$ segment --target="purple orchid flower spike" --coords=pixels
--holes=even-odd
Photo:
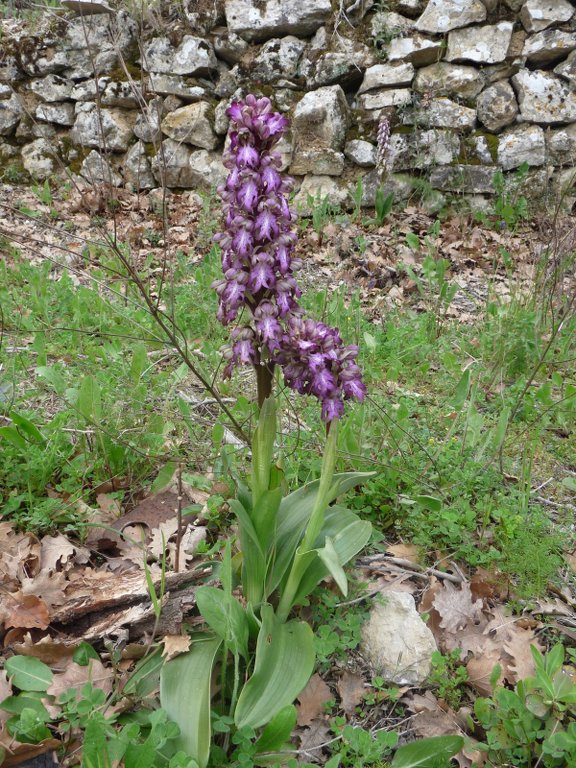
[[[293,185],[293,180],[280,174],[281,160],[275,146],[289,125],[283,114],[273,111],[270,100],[249,95],[242,101],[232,103],[227,111],[232,127],[229,144],[222,161],[229,172],[226,182],[219,189],[223,204],[225,230],[214,237],[221,245],[224,278],[213,283],[219,299],[218,318],[225,326],[236,320],[244,309],[251,313],[251,321],[231,331],[231,344],[225,352],[225,375],[229,376],[236,365],[254,365],[257,375],[259,405],[271,394],[274,368],[280,365],[287,385],[302,394],[315,396],[321,403],[323,420],[328,423],[342,416],[346,399],[364,400],[366,391],[356,359],[358,351],[356,346],[345,346],[337,329],[304,317],[298,302],[301,293],[294,276],[301,263],[292,257],[297,238],[294,226],[296,216],[290,209],[287,196]]]

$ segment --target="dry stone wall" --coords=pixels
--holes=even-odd
[[[123,10],[100,14],[87,0],[73,0],[77,10],[49,14],[34,24],[4,19],[0,51],[0,169],[21,165],[32,178],[41,179],[64,170],[88,181],[145,190],[165,184],[173,188],[210,188],[226,176],[221,160],[228,129],[227,104],[249,92],[268,95],[291,120],[291,134],[281,147],[284,169],[300,180],[300,200],[319,191],[344,204],[360,175],[364,180],[364,204],[371,205],[379,180],[375,167],[376,128],[382,115],[388,118],[392,127],[386,184],[401,198],[423,182],[441,193],[491,194],[498,167],[510,174],[525,162],[530,167],[529,189],[539,196],[547,191],[572,190],[576,157],[576,7],[568,0],[388,0],[383,11],[370,0],[350,1],[350,7],[330,0],[189,0],[181,17],[157,22],[149,28]]]

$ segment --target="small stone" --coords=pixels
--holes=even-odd
[[[65,126],[69,126],[73,125],[75,119],[74,114],[74,105],[70,102],[63,102],[61,103],[43,103],[37,106],[35,113],[36,118],[43,121]]]
[[[124,81],[120,82],[112,81],[107,83],[104,91],[101,97],[101,102],[102,106],[129,108],[138,108],[142,103],[142,93],[140,84],[134,81]]]
[[[367,662],[376,674],[383,676],[386,681],[401,685],[420,685],[425,681],[431,670],[431,658],[437,647],[431,631],[423,621],[416,610],[414,599],[409,593],[387,591],[383,597],[383,603],[377,602],[372,607],[369,618],[362,628],[362,639],[360,649]]]
[[[294,36],[287,36],[280,39],[272,39],[265,43],[261,48],[253,63],[250,75],[253,79],[268,83],[276,82],[280,77],[292,78],[296,75],[299,61],[306,46],[305,42]]]
[[[219,69],[212,45],[201,38],[186,35],[176,49],[167,37],[158,37],[153,39],[143,46],[142,65],[146,71],[166,74],[203,76],[211,74]]]
[[[398,12],[401,14],[414,18],[421,14],[424,6],[424,0],[396,0],[395,6]]]
[[[296,106],[292,120],[293,154],[291,168],[291,173],[295,175],[340,175],[344,166],[344,158],[341,152],[345,139],[349,116],[348,105],[343,91],[340,86],[330,86],[306,93]]]
[[[99,110],[94,102],[81,102],[76,104],[76,118],[70,136],[74,143],[95,148],[105,148],[109,150],[123,152],[127,150],[133,135],[133,131],[136,115],[133,111],[103,108]]]
[[[177,188],[192,188],[194,184],[194,179],[190,165],[191,150],[188,145],[167,138],[162,143],[158,152],[151,160],[151,166],[154,177],[161,186]]]
[[[410,133],[393,133],[390,140],[389,161],[389,168],[394,171],[416,169],[422,169],[454,162],[458,157],[460,150],[460,141],[458,136],[450,131],[432,129]]]
[[[576,34],[564,32],[557,30],[546,30],[528,38],[523,48],[522,55],[532,64],[549,64],[563,58],[576,49]]]
[[[346,143],[344,149],[344,154],[347,159],[361,167],[374,167],[376,162],[376,147],[369,142],[362,140],[351,140]]]
[[[228,171],[223,164],[221,154],[217,152],[211,152],[203,149],[192,152],[190,157],[189,164],[193,188],[203,189],[208,191],[213,190],[225,181],[228,175]]]
[[[380,11],[374,14],[371,21],[371,37],[376,40],[380,38],[385,40],[390,39],[396,36],[404,35],[413,32],[415,24],[413,20],[405,17],[396,12]]]
[[[485,21],[487,14],[485,5],[479,0],[429,0],[425,11],[416,23],[416,29],[422,32],[436,34],[442,34],[454,29]]]
[[[80,170],[80,175],[92,184],[109,184],[115,187],[122,186],[122,178],[112,167],[106,158],[96,150],[92,150],[82,163]]]
[[[188,85],[182,76],[158,73],[150,73],[149,79],[150,87],[150,91],[159,95],[173,95],[190,102],[199,101],[206,97],[208,93],[207,89],[199,85]]]
[[[561,165],[576,166],[576,122],[556,130],[548,130],[545,135],[547,151],[547,157],[550,162],[557,166]]]
[[[518,106],[513,88],[508,81],[503,80],[498,82],[484,90],[477,99],[477,108],[478,118],[483,125],[490,131],[496,132],[509,125],[514,122],[518,113]]]
[[[445,62],[436,63],[419,69],[413,83],[414,90],[422,94],[426,93],[434,97],[441,96],[456,96],[464,99],[475,98],[484,86],[483,78],[477,69],[471,66],[452,64]]]
[[[249,47],[248,43],[235,33],[226,30],[225,32],[215,35],[213,43],[215,51],[219,58],[230,64],[235,64],[239,62],[245,54]]]
[[[102,77],[97,80],[93,78],[84,81],[73,85],[70,97],[72,101],[78,102],[95,101],[104,91],[109,81],[110,83],[110,78],[106,77]]]
[[[525,163],[531,166],[544,165],[546,158],[544,131],[540,126],[532,125],[527,126],[524,125],[508,129],[499,137],[498,152],[498,163],[505,170],[516,168]]]
[[[182,141],[210,151],[218,145],[218,138],[214,132],[211,117],[211,107],[206,101],[185,106],[172,112],[165,117],[161,124],[162,132],[174,141]]]
[[[479,27],[473,27],[451,31],[448,36],[448,47],[445,59],[450,62],[457,61],[471,61],[483,64],[490,64],[502,62],[506,59],[512,38],[513,26],[512,22],[499,22],[498,24]]]
[[[312,89],[317,87],[338,84],[344,88],[355,88],[362,77],[362,72],[376,61],[374,50],[360,42],[338,37],[331,43],[335,48],[322,54],[313,62],[306,58],[300,68],[300,74],[305,75],[308,86]]]
[[[0,100],[0,136],[8,136],[12,134],[16,128],[20,120],[23,110],[18,96],[14,93],[9,98]]]
[[[156,95],[148,104],[145,110],[139,113],[134,126],[134,134],[145,143],[156,143],[161,137],[161,131],[160,124],[163,111],[163,99]]]
[[[539,32],[555,24],[562,24],[568,22],[574,14],[575,10],[572,4],[566,0],[526,0],[520,11],[520,19],[527,32],[532,33]]]
[[[45,138],[39,138],[23,147],[21,153],[22,159],[22,163],[26,171],[34,178],[40,180],[44,180],[54,173],[56,166],[56,160],[54,156],[54,151],[50,143]]]
[[[412,82],[415,72],[414,66],[410,63],[402,63],[395,65],[379,64],[369,67],[364,74],[364,78],[357,94],[359,94],[378,89],[399,86],[409,86]]]
[[[267,0],[263,3],[258,0],[225,0],[226,21],[230,31],[251,42],[261,42],[273,37],[292,35],[300,37],[310,36],[331,17],[333,12],[330,0]]]
[[[66,7],[70,10],[75,11],[81,15],[108,14],[113,14],[115,10],[100,0],[60,0],[62,6]]]
[[[131,147],[126,156],[123,163],[124,169],[124,179],[137,191],[151,189],[156,186],[156,182],[152,173],[150,160],[147,154],[143,143],[139,141]]]

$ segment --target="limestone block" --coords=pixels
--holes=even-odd
[[[207,150],[201,149],[191,153],[189,161],[190,173],[193,187],[206,190],[212,190],[224,182],[228,174],[228,171],[223,164],[221,154],[217,152],[208,152]]]
[[[306,77],[307,83],[310,88],[338,84],[344,87],[350,87],[357,84],[361,80],[363,71],[375,63],[376,57],[374,50],[363,43],[340,37],[333,41],[333,49],[321,54],[314,62],[306,61],[305,65],[301,68]]]
[[[498,163],[505,170],[516,168],[525,163],[532,166],[539,166],[544,164],[546,160],[546,149],[543,129],[539,126],[533,125],[520,125],[506,130],[499,136],[498,151]]]
[[[215,35],[213,39],[213,43],[215,51],[219,58],[230,64],[235,64],[239,62],[249,48],[249,44],[238,35],[232,32],[228,29],[225,30]]]
[[[445,59],[449,62],[460,61],[471,61],[483,64],[492,64],[505,61],[512,38],[513,26],[512,22],[500,22],[497,24],[478,27],[473,27],[451,31],[448,36],[448,46]]]
[[[486,6],[479,0],[429,0],[425,11],[416,23],[416,29],[422,32],[436,34],[442,34],[454,29],[485,21],[487,15]]]
[[[448,164],[453,162],[458,158],[460,150],[460,141],[457,135],[449,131],[432,129],[410,133],[393,133],[391,137],[388,161],[389,168],[393,171],[428,168],[432,166]]]
[[[490,131],[496,132],[509,125],[514,122],[518,113],[518,106],[513,88],[508,81],[502,80],[487,88],[479,95],[477,102],[477,108],[478,118],[483,125]]]
[[[80,170],[80,175],[92,184],[109,184],[115,187],[122,186],[122,178],[112,167],[106,157],[96,150],[92,150],[82,163]]]
[[[456,96],[464,99],[475,98],[484,86],[483,80],[478,70],[471,66],[452,64],[445,62],[436,63],[419,69],[413,83],[413,89],[419,93],[426,93],[432,96]]]
[[[423,621],[416,610],[414,599],[409,593],[387,591],[382,603],[376,602],[372,607],[369,618],[362,628],[361,652],[372,669],[387,681],[400,685],[419,685],[426,679],[431,670],[431,658],[437,647],[431,631]]]
[[[565,165],[574,167],[576,164],[576,122],[556,130],[548,130],[545,134],[548,161],[557,166]]]
[[[576,51],[572,51],[566,59],[554,68],[554,72],[570,82],[572,85],[576,85]]]
[[[432,40],[416,34],[408,37],[398,38],[393,39],[384,49],[387,53],[389,62],[399,61],[410,62],[418,67],[428,65],[438,61],[442,56],[442,45],[440,41]]]
[[[385,11],[378,11],[372,16],[371,23],[371,35],[375,40],[379,37],[392,37],[404,35],[411,33],[414,29],[415,24],[413,20],[395,12]]]
[[[34,178],[39,180],[43,180],[53,174],[57,166],[54,156],[54,151],[50,143],[45,138],[39,138],[23,147],[21,153],[22,159],[22,163],[26,171]]]
[[[446,97],[441,97],[428,100],[425,108],[407,110],[402,116],[402,123],[406,125],[419,124],[417,125],[433,128],[449,128],[457,130],[469,130],[476,126],[476,110],[459,104]]]
[[[74,124],[75,118],[74,106],[72,102],[64,102],[60,103],[43,103],[38,105],[35,111],[35,117],[39,120],[64,126],[70,126]]]
[[[531,64],[548,64],[559,60],[576,49],[576,32],[569,33],[558,30],[551,29],[543,31],[532,36],[527,39],[523,49],[522,54]]]
[[[38,96],[43,102],[60,102],[71,98],[73,86],[71,82],[64,78],[55,74],[51,74],[43,78],[32,80],[29,85],[30,90]]]
[[[288,35],[307,36],[312,34],[332,16],[332,6],[330,0],[267,0],[263,3],[258,0],[226,0],[225,7],[227,24],[230,31],[251,42],[261,42],[273,37]]]
[[[163,99],[156,95],[147,105],[146,109],[139,112],[134,127],[134,134],[145,143],[156,143],[161,137],[161,129],[160,124],[163,111]]]
[[[213,129],[213,122],[210,105],[206,102],[198,102],[178,109],[168,114],[161,123],[162,132],[173,140],[187,143],[208,150],[214,149],[218,143],[218,138]]]
[[[358,92],[360,94],[374,90],[392,87],[403,86],[409,86],[412,82],[415,72],[414,66],[410,62],[393,65],[391,64],[377,64],[368,68],[365,72],[363,80]]]
[[[429,179],[432,187],[443,191],[476,194],[494,193],[494,176],[496,172],[496,167],[489,167],[459,164],[452,166],[436,167],[431,171]]]
[[[361,167],[374,167],[376,162],[376,147],[369,142],[357,139],[348,141],[344,147],[344,154],[346,158],[355,164]]]
[[[539,70],[532,71],[522,70],[512,77],[512,80],[517,92],[517,96],[521,114],[525,121],[544,124],[563,123],[570,123],[576,121],[576,92],[568,87],[561,79],[552,74]]]
[[[186,35],[178,47],[174,47],[167,37],[155,37],[143,46],[142,66],[146,71],[151,72],[167,74],[204,76],[217,71],[218,66],[213,47],[208,41],[194,36]]]
[[[520,11],[520,19],[526,31],[530,33],[539,32],[555,24],[563,24],[570,20],[575,11],[574,5],[566,0],[526,0]]]
[[[133,135],[133,130],[136,116],[134,112],[124,110],[103,108],[98,110],[94,102],[85,102],[76,104],[76,118],[70,134],[72,142],[85,146],[123,152],[127,150]]]
[[[343,157],[341,153],[348,124],[348,107],[344,93],[340,86],[330,86],[306,93],[296,106],[292,122],[293,145],[294,149],[291,166],[291,173],[298,175],[305,175],[309,173],[316,175],[339,175],[343,169]]]
[[[13,92],[13,91],[12,87],[6,84],[0,83],[0,100],[3,100],[8,99],[12,96]]]
[[[293,78],[296,74],[299,61],[306,46],[305,42],[294,36],[290,35],[283,38],[269,40],[262,46],[251,67],[251,77],[266,83],[272,83],[283,77],[289,79]]]
[[[19,97],[13,92],[10,98],[0,100],[0,136],[8,136],[12,134],[16,128],[20,120],[22,113],[22,108]]]
[[[166,96],[173,95],[178,97],[186,101],[191,102],[202,100],[209,94],[205,87],[195,84],[187,84],[186,78],[178,75],[155,73],[150,73],[149,78],[149,89],[152,93]]]
[[[95,101],[104,91],[107,85],[110,81],[109,77],[104,76],[97,79],[93,78],[74,84],[72,88],[70,96],[71,100],[76,102]]]
[[[374,110],[392,107],[404,106],[409,106],[412,102],[413,96],[410,89],[406,88],[404,89],[385,89],[377,91],[373,91],[360,95],[357,100],[358,107],[367,110]]]
[[[133,108],[138,108],[142,103],[142,93],[140,84],[135,81],[123,81],[119,82],[115,81],[109,81],[106,85],[101,97],[101,102],[102,106],[112,107]]]
[[[151,160],[151,166],[154,177],[161,186],[180,188],[192,188],[194,184],[194,178],[190,164],[190,159],[192,152],[188,145],[167,138],[162,143],[157,153]]]
[[[157,186],[156,181],[152,173],[150,159],[147,155],[143,142],[139,141],[130,148],[123,161],[124,177],[127,182],[137,191],[147,189],[151,189]]]

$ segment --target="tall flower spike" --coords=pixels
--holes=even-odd
[[[376,168],[380,177],[386,176],[388,169],[388,158],[390,147],[391,128],[390,123],[387,117],[383,116],[380,119],[377,132],[377,143]]]
[[[233,322],[244,309],[251,313],[251,320],[231,332],[231,345],[225,351],[225,375],[229,376],[234,366],[250,364],[256,367],[259,381],[267,378],[269,390],[275,365],[282,367],[286,384],[301,394],[315,396],[321,403],[323,420],[329,422],[342,416],[346,399],[364,399],[365,391],[360,369],[356,363],[357,347],[344,345],[338,330],[305,317],[297,302],[301,294],[294,276],[301,262],[291,257],[297,238],[293,224],[297,216],[290,210],[286,196],[292,187],[292,179],[279,175],[280,156],[274,148],[288,125],[284,115],[273,112],[270,100],[249,95],[242,101],[233,103],[227,111],[232,123],[229,145],[222,160],[230,172],[225,183],[219,189],[223,204],[225,230],[214,237],[221,245],[224,278],[213,283],[219,299],[218,319],[225,325]]]

